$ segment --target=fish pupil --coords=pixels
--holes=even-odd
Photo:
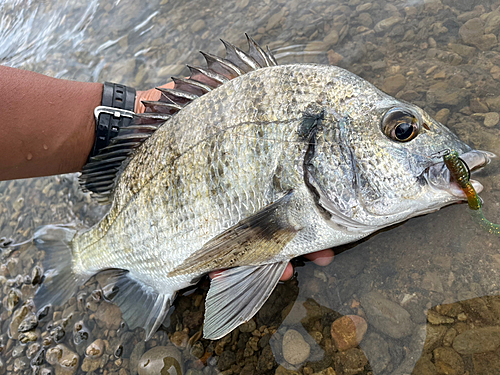
[[[403,122],[399,124],[398,124],[396,128],[395,129],[395,135],[398,140],[402,140],[403,141],[411,137],[413,133],[414,129],[412,124],[407,122]]]

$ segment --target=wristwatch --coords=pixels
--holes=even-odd
[[[89,159],[94,156],[98,155],[101,150],[110,144],[111,140],[118,135],[120,128],[129,125],[132,120],[134,113],[136,90],[130,87],[124,85],[108,82],[104,82],[101,106],[96,107],[94,111],[94,115],[96,123],[96,136],[94,145],[92,151],[89,156]]]

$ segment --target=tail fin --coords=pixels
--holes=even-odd
[[[39,228],[35,233],[34,238],[35,245],[41,250],[45,252],[45,259],[43,260],[44,276],[43,283],[39,288],[35,296],[34,301],[37,307],[40,308],[46,305],[59,305],[67,301],[77,291],[78,287],[84,284],[88,280],[89,275],[78,273],[74,264],[71,242],[78,231],[74,226],[66,225],[48,225]]]

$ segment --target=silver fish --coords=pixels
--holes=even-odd
[[[249,53],[245,52],[226,42],[226,59],[204,53],[208,67],[191,67],[190,79],[174,78],[175,89],[162,89],[162,100],[145,103],[149,113],[134,116],[131,125],[123,128],[111,144],[85,166],[81,178],[82,184],[102,201],[111,203],[110,212],[94,227],[85,231],[69,226],[45,226],[36,232],[35,241],[47,254],[44,265],[45,279],[36,296],[36,304],[64,302],[92,275],[103,271],[107,276],[103,291],[106,298],[119,305],[130,327],[144,327],[148,339],[163,321],[178,291],[195,283],[203,275],[214,270],[224,270],[212,279],[206,302],[204,337],[210,339],[220,338],[254,316],[270,295],[291,258],[358,240],[380,229],[465,199],[465,195],[453,180],[438,154],[448,148],[456,150],[471,169],[488,164],[491,153],[473,150],[449,130],[418,107],[385,94],[363,79],[339,67],[310,64],[277,65],[274,57],[249,38]],[[483,186],[474,180],[474,188],[479,192]]]

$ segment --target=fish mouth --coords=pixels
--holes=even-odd
[[[426,169],[423,176],[430,186],[433,188],[446,191],[453,196],[461,200],[467,199],[467,197],[463,190],[451,175],[449,170],[443,162],[439,162],[434,164]],[[459,157],[465,162],[471,173],[480,169],[490,163],[491,159],[497,156],[489,151],[473,150],[462,154]],[[477,180],[470,179],[470,181],[477,193],[481,192],[483,189],[483,185]]]

